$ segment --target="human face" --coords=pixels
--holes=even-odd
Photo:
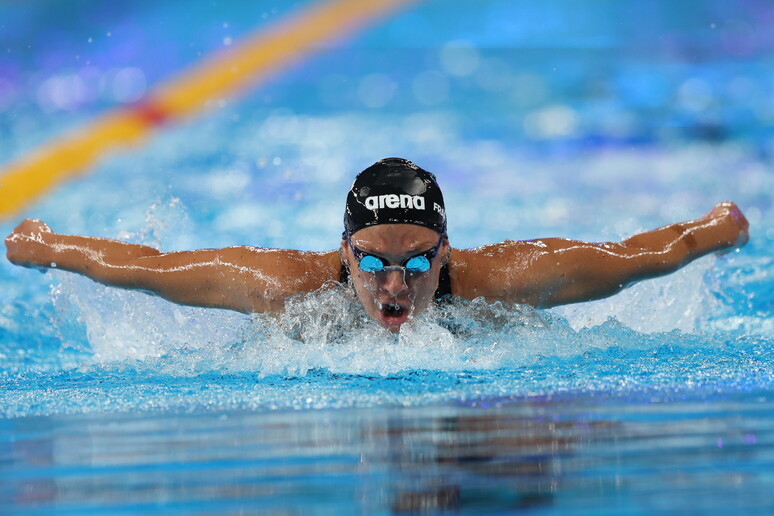
[[[385,224],[369,227],[358,231],[342,242],[342,256],[348,266],[357,295],[366,312],[384,327],[395,332],[410,318],[424,310],[432,302],[433,296],[437,288],[441,266],[446,261],[449,251],[448,241],[444,237],[431,264],[430,270],[425,273],[408,273],[401,267],[391,267],[377,274],[361,271],[349,242],[364,254],[376,255],[394,265],[403,264],[408,258],[435,249],[438,243],[440,235],[431,229],[409,224]]]

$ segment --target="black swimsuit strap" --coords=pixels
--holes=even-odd
[[[347,283],[349,278],[349,271],[347,267],[343,264],[342,265],[339,280],[340,283]]]
[[[451,282],[448,264],[444,264],[441,268],[439,277],[439,281],[437,289],[435,293],[435,299],[437,302],[451,297],[452,294],[451,289]]]
[[[440,270],[439,283],[434,297],[436,301],[440,301],[452,294],[451,289],[451,282],[448,264],[444,264]],[[342,264],[340,275],[339,282],[346,283],[349,278],[349,270]]]

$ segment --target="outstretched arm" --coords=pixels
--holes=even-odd
[[[52,267],[81,274],[106,285],[146,291],[180,304],[231,309],[245,313],[275,311],[282,308],[287,297],[297,293],[316,290],[326,281],[338,278],[339,259],[336,252],[318,253],[245,247],[164,253],[150,247],[101,238],[55,234],[41,221],[25,220],[5,240],[8,260],[17,265],[44,270]]]
[[[638,281],[670,273],[695,259],[712,252],[742,246],[748,241],[748,222],[735,204],[726,202],[718,204],[706,215],[696,220],[674,224],[634,236],[619,243],[591,243],[560,239],[547,239],[517,242],[511,241],[467,251],[454,251],[452,275],[458,294],[467,298],[483,296],[489,299],[525,303],[540,307],[546,307],[607,297]]]

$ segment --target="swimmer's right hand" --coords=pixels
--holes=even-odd
[[[31,268],[35,268],[43,272],[52,265],[50,259],[50,248],[43,238],[43,234],[52,233],[51,229],[42,221],[33,219],[26,219],[19,224],[5,240],[8,261],[16,265]]]

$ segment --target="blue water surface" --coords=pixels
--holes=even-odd
[[[162,128],[136,148],[107,155],[86,175],[60,187],[0,226],[5,236],[22,217],[41,218],[56,232],[105,236],[171,250],[248,245],[323,251],[338,247],[345,193],[355,173],[384,156],[403,156],[436,173],[445,193],[452,246],[466,248],[509,239],[555,236],[594,241],[620,240],[639,231],[701,216],[722,200],[735,200],[751,222],[751,242],[741,250],[703,258],[674,274],[639,284],[609,299],[546,310],[474,300],[432,310],[405,327],[397,339],[369,321],[347,287],[335,286],[290,300],[284,314],[270,317],[178,306],[142,293],[111,289],[56,269],[45,274],[0,263],[0,514],[394,514],[399,513],[534,514],[764,514],[774,512],[774,347],[772,261],[774,180],[770,139],[774,122],[769,22],[774,14],[766,2],[599,2],[590,10],[567,0],[538,5],[494,0],[475,4],[435,0],[418,4],[354,37],[326,44],[314,56],[237,99],[224,99],[201,116]],[[0,5],[0,27],[9,46],[0,63],[0,158],[6,163],[107,108],[138,101],[157,83],[190,63],[311,2],[213,5],[194,1],[181,21],[177,4],[138,2],[131,7],[83,1],[72,18],[45,2]]]

